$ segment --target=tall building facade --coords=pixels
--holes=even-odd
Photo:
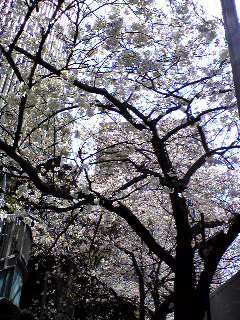
[[[22,217],[13,213],[6,212],[4,197],[7,187],[6,175],[7,169],[4,165],[5,157],[4,153],[0,152],[0,224],[0,319],[9,320],[28,319],[26,313],[24,316],[19,307],[20,304],[22,288],[28,277],[28,262],[31,254],[32,238],[31,228],[24,222]],[[12,67],[5,63],[5,59],[1,49],[0,51],[0,135],[3,140],[8,139],[9,135],[7,129],[12,123],[13,133],[18,124],[13,122],[9,97],[13,96],[21,95],[21,85]],[[0,4],[1,19],[0,22],[0,30],[1,46],[5,46],[14,39],[24,21],[26,12],[23,9],[28,7],[23,5],[23,1],[19,0],[1,0]],[[26,24],[24,30],[24,35],[26,42],[22,48],[27,48],[31,39],[34,42],[35,33],[39,32],[39,26],[32,21],[30,19]],[[32,14],[39,14],[46,17],[46,19],[51,17],[55,1],[49,1],[38,8]],[[12,54],[15,64],[27,72],[31,72],[29,63],[24,56]],[[52,37],[47,40],[46,46],[51,47],[54,39]],[[29,6],[33,5],[35,1],[29,1]],[[15,109],[15,114],[18,107],[17,103]],[[59,47],[62,44],[58,43]]]

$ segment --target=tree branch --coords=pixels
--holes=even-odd
[[[132,111],[133,113],[146,123],[148,122],[146,117],[139,111],[134,107],[128,103],[119,101],[115,96],[111,94],[104,88],[100,88],[86,84],[78,80],[73,80],[71,83],[80,89],[90,93],[96,94],[106,98],[110,102],[119,109],[119,113],[135,127],[140,130],[147,128],[145,124],[138,123],[134,120],[132,116],[128,110]],[[52,73],[58,76],[61,76],[61,70],[58,69],[42,59],[41,57],[37,57],[26,50],[17,46],[13,47],[16,51],[24,55],[32,61],[37,61],[42,66]]]
[[[207,158],[212,156],[215,154],[223,154],[230,150],[240,148],[240,145],[229,145],[231,146],[222,147],[211,150],[200,157],[189,169],[181,181],[181,184],[183,188],[186,188],[191,178],[196,172],[199,168],[201,168],[204,163],[205,163]]]
[[[158,244],[152,235],[149,231],[132,212],[132,211],[121,203],[119,201],[117,206],[114,206],[112,202],[105,199],[101,201],[100,200],[100,204],[108,210],[115,213],[119,216],[123,218],[128,224],[136,233],[143,241],[147,246],[151,252],[152,252],[162,260],[173,270],[175,270],[175,260],[168,251]]]

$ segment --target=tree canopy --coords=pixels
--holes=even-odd
[[[83,261],[91,275],[122,296],[135,302],[138,311],[136,317],[140,319],[165,319],[168,313],[174,312],[174,319],[203,319],[209,303],[208,298],[214,275],[224,255],[237,237],[240,230],[239,201],[239,125],[228,50],[224,38],[222,20],[208,16],[201,7],[201,2],[194,0],[163,1],[145,0],[108,1],[102,0],[65,0],[51,1],[43,0],[29,1],[17,0],[1,2],[3,15],[0,44],[1,60],[0,131],[0,161],[2,171],[7,175],[8,184],[1,213],[15,213],[23,215],[26,222],[34,220],[33,232],[37,255],[65,255],[72,261]]]

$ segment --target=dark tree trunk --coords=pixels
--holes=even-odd
[[[192,254],[191,249],[180,247],[182,246],[177,246],[176,252],[176,256],[177,264],[175,278],[175,291],[174,308],[175,316],[174,320],[191,320],[195,318],[194,316],[193,299],[194,295],[192,274],[192,266],[193,268],[192,259]]]
[[[167,316],[167,314],[165,313],[157,313],[159,312],[155,313],[153,317],[152,316],[152,320],[166,320]]]
[[[207,316],[206,319],[211,320],[210,301],[210,286],[212,282],[215,273],[218,265],[221,258],[228,246],[232,241],[229,237],[229,244],[226,236],[223,232],[218,232],[210,239],[205,243],[206,248],[208,248],[209,252],[208,254],[202,257],[204,260],[204,270],[201,272],[199,281],[196,287],[195,298],[195,305],[196,315],[195,320],[203,320],[206,312]]]
[[[206,312],[208,313],[208,319],[210,315],[210,300],[209,302],[210,294],[210,276],[208,272],[209,271],[204,270],[201,275],[200,280],[200,284],[198,288],[196,290],[196,299],[195,304],[196,316],[195,320],[203,320]]]
[[[166,320],[168,312],[166,310],[158,309],[155,311],[153,318],[152,316],[152,320]]]
[[[193,320],[194,318],[194,274],[193,270],[194,266],[193,257],[193,249],[191,244],[192,238],[191,229],[188,220],[188,209],[185,198],[183,198],[179,193],[175,192],[171,195],[171,201],[174,215],[176,223],[177,234],[176,257],[176,266],[175,279],[174,290],[175,294],[174,301],[174,320]]]

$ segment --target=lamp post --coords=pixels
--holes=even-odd
[[[228,43],[228,47],[230,56],[230,60],[232,68],[234,86],[235,88],[235,96],[236,96],[239,115],[240,117],[240,25],[237,12],[235,0],[221,0],[224,24],[226,39]]]

